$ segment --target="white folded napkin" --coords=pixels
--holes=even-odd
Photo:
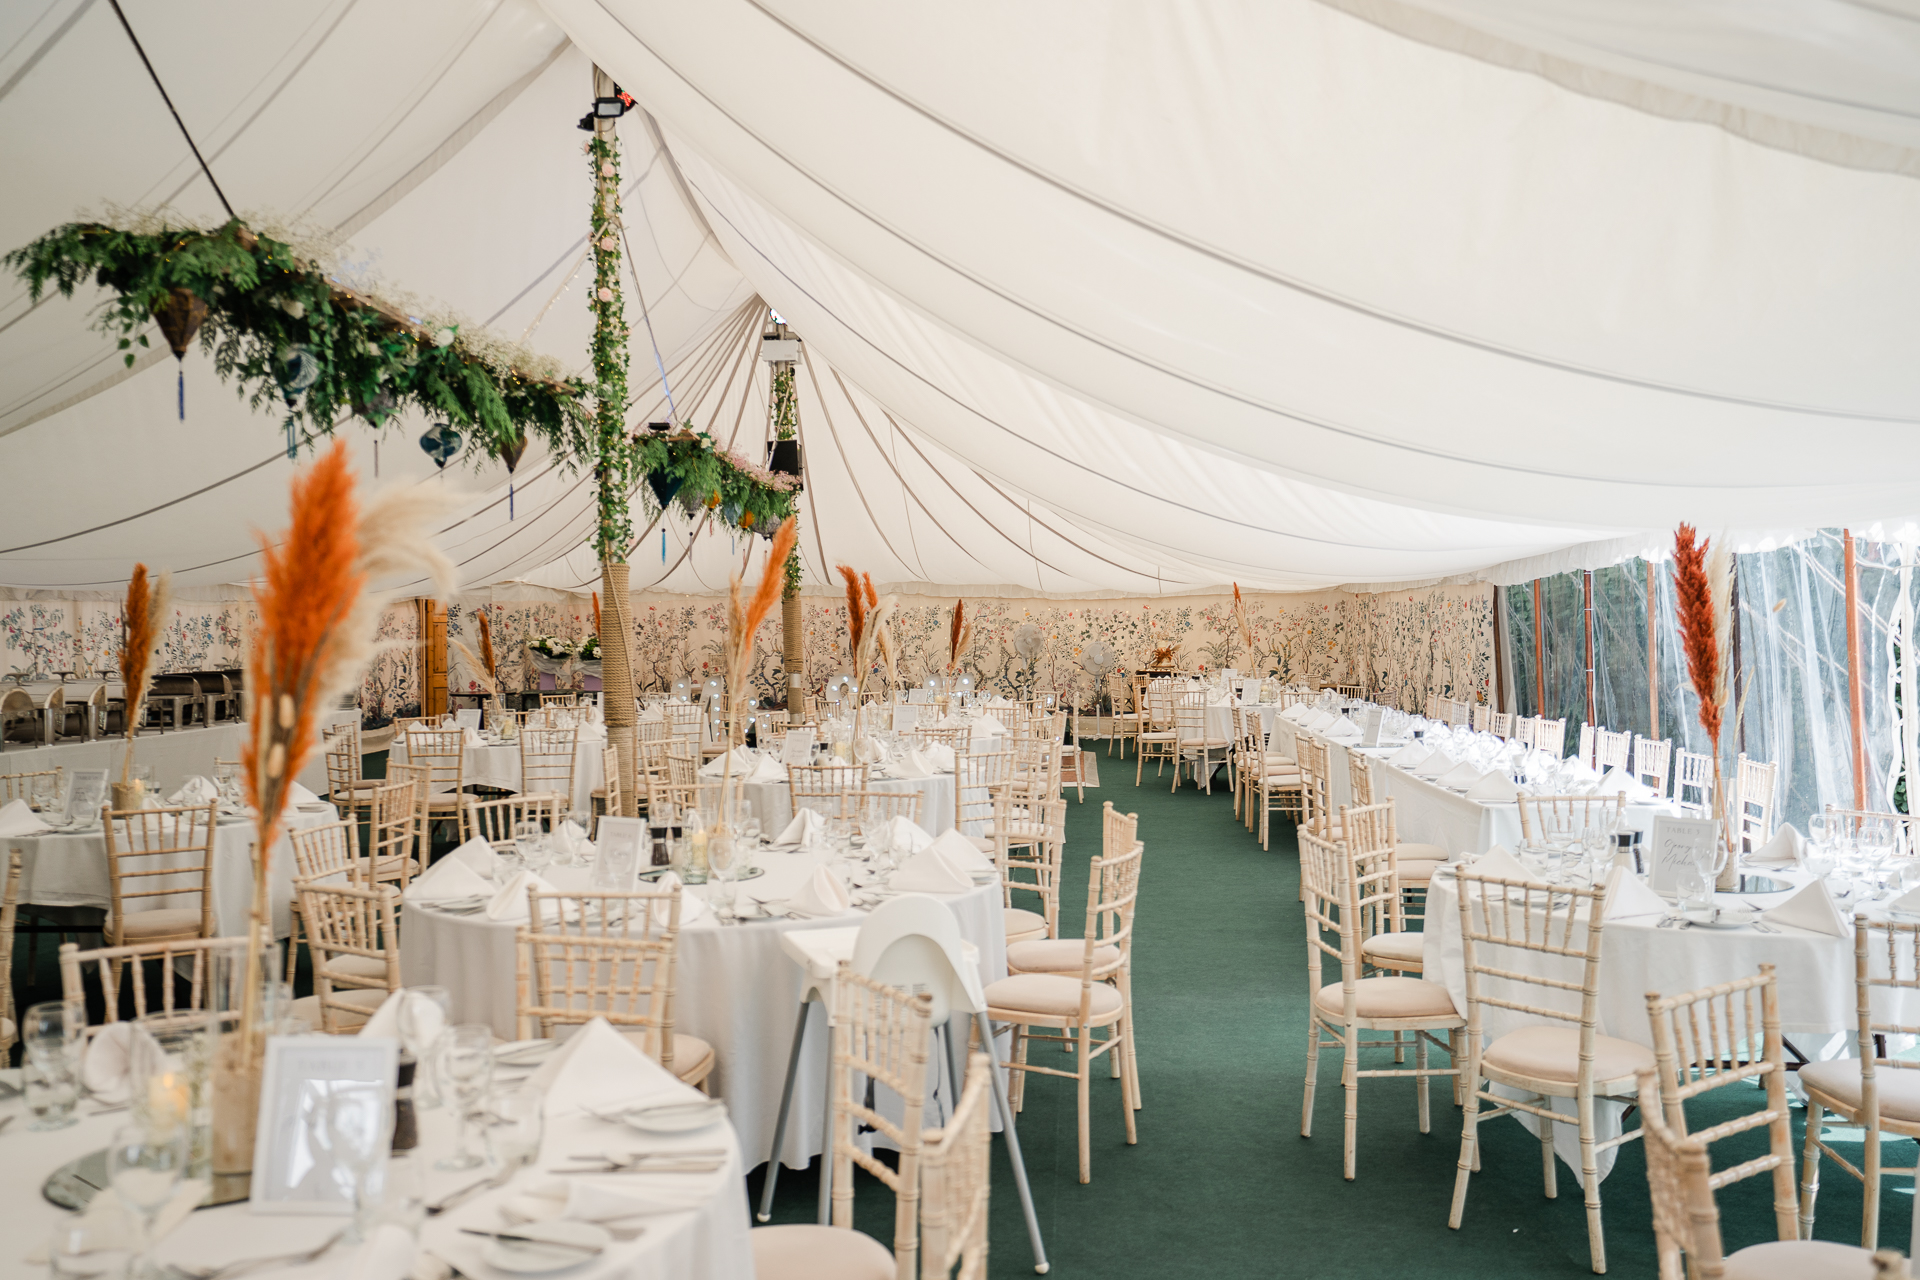
[[[1576,760],[1572,772],[1573,781],[1584,783],[1591,782],[1596,784],[1600,782],[1601,776],[1597,770],[1583,760]]]
[[[1449,788],[1465,790],[1479,781],[1483,771],[1470,760],[1462,760],[1436,779],[1439,784]]]
[[[939,853],[957,868],[964,872],[997,870],[992,857],[982,852],[974,842],[957,830],[949,829],[931,842],[927,847]]]
[[[495,876],[498,860],[497,855],[490,842],[479,836],[475,836],[454,849],[443,861],[458,860],[478,874],[490,880]],[[417,885],[422,877],[418,877],[412,882]]]
[[[1423,762],[1411,770],[1415,776],[1436,779],[1441,777],[1452,770],[1456,763],[1454,756],[1445,747],[1438,748]]]
[[[433,903],[487,897],[494,894],[496,887],[491,879],[483,877],[466,861],[458,857],[446,857],[435,863],[411,881],[403,896],[407,903],[424,905]],[[525,912],[524,890],[522,890],[521,907]]]
[[[211,779],[198,775],[193,775],[180,788],[167,798],[167,804],[177,806],[196,806],[208,804],[218,798],[218,788]]]
[[[787,781],[788,776],[786,768],[773,754],[767,754],[762,756],[746,779],[747,783],[761,785],[779,784]]]
[[[0,806],[0,838],[29,836],[46,832],[50,829],[32,811],[27,801],[23,799],[17,799]]]
[[[323,802],[321,798],[296,780],[289,784],[288,791],[288,803],[297,807],[315,805]]]
[[[438,1003],[424,994],[403,989],[390,994],[357,1033],[362,1036],[401,1039],[401,1015],[406,1006],[411,1006],[423,1041],[429,1044],[436,1040],[445,1024],[445,1015]]]
[[[97,1100],[111,1104],[126,1102],[129,1093],[134,1023],[122,1021],[106,1025],[93,1035],[84,1052],[81,1064],[81,1078],[88,1092]]]
[[[463,746],[470,748],[483,747],[487,745],[486,740],[476,728],[466,727],[463,732]]]
[[[920,754],[927,766],[935,772],[952,772],[956,766],[955,753],[953,748],[943,743],[930,743],[920,750]]]
[[[1624,769],[1610,769],[1600,776],[1600,785],[1594,788],[1594,794],[1606,796],[1617,795],[1622,791],[1627,792],[1627,804],[1649,804],[1656,799],[1651,788]]]
[[[579,727],[578,737],[584,741],[604,741],[607,737],[607,730],[602,722],[595,720]]]
[[[1622,918],[1656,915],[1664,916],[1670,909],[1669,905],[1643,881],[1637,876],[1628,874],[1622,876],[1608,904],[1605,919],[1610,920]]]
[[[1835,904],[1823,880],[1815,879],[1804,886],[1785,902],[1762,913],[1762,918],[1770,923],[1790,926],[1843,939],[1852,936],[1851,924]]]
[[[142,1245],[141,1227],[117,1195],[101,1194],[93,1197],[85,1211],[64,1221],[63,1227],[84,1229],[90,1247],[103,1254],[110,1250],[134,1250]],[[199,1206],[208,1189],[206,1180],[186,1180],[180,1184],[172,1199],[155,1217],[147,1241],[158,1241],[171,1233]],[[23,1261],[43,1268],[48,1262],[48,1241],[42,1238]]]
[[[587,837],[583,827],[569,818],[551,833],[550,840],[556,855],[575,859],[592,855],[595,851],[595,846]]]
[[[1323,709],[1314,710],[1308,718],[1300,722],[1307,730],[1317,732],[1332,724],[1339,718],[1333,712]]]
[[[682,881],[675,872],[669,870],[661,875],[652,887],[658,892],[678,891],[680,895],[680,916],[679,927],[683,929],[708,917],[712,910],[704,900],[686,891]],[[654,903],[651,908],[654,925],[665,928],[670,920],[670,907],[663,901]]]
[[[885,759],[886,753],[875,739],[868,735],[861,735],[854,744],[854,759],[856,764],[874,765],[880,763]]]
[[[804,808],[796,812],[792,820],[773,843],[777,845],[790,845],[805,846],[817,839],[824,830],[824,821],[816,811]]]
[[[1279,713],[1281,717],[1291,722],[1299,723],[1312,713],[1312,709],[1305,703],[1296,702]]]
[[[926,757],[919,750],[910,748],[902,761],[891,767],[894,776],[905,779],[920,779],[932,776],[935,771]]]
[[[495,892],[486,909],[488,919],[505,922],[525,921],[530,919],[527,898],[529,888],[552,893],[553,886],[535,872],[523,869],[515,874],[507,883]]]
[[[639,1044],[619,1032],[602,1017],[595,1017],[573,1034],[529,1078],[525,1087],[545,1093],[547,1115],[578,1109],[600,1110],[624,1106],[701,1101],[702,1095],[674,1079],[645,1053]]]
[[[1361,727],[1343,714],[1323,730],[1323,736],[1336,741],[1357,740],[1364,735]]]
[[[1387,763],[1403,769],[1411,770],[1416,768],[1427,760],[1433,751],[1420,741],[1411,741],[1387,758]]]
[[[851,909],[851,898],[845,885],[827,866],[822,865],[815,868],[797,893],[790,898],[787,905],[789,910],[805,916],[818,917],[833,917],[846,914]]]
[[[1791,823],[1783,824],[1768,843],[1751,855],[1750,862],[1784,866],[1796,865],[1804,855],[1805,839]]]
[[[886,848],[897,854],[908,854],[917,853],[934,843],[934,838],[918,825],[904,815],[897,815],[885,824],[878,835]]]
[[[1486,772],[1466,790],[1466,797],[1472,800],[1491,803],[1512,803],[1518,798],[1521,789],[1497,768]]]
[[[609,1222],[631,1217],[700,1208],[710,1197],[703,1180],[698,1188],[650,1187],[642,1195],[584,1177],[548,1179],[532,1183],[502,1209],[510,1216],[517,1214],[533,1221],[564,1219],[572,1221]]]
[[[1543,883],[1536,872],[1523,865],[1515,856],[1500,845],[1494,845],[1488,851],[1471,862],[1468,869],[1475,874],[1510,880],[1518,880],[1533,883]]]
[[[737,747],[723,752],[701,768],[699,772],[701,777],[715,779],[724,776],[743,777],[749,774],[757,762],[758,753],[747,747]]]
[[[1007,731],[1002,721],[993,715],[983,713],[973,723],[973,737],[1004,736]]]
[[[930,848],[910,857],[890,878],[890,887],[899,892],[919,892],[939,894],[956,894],[970,891],[973,887],[971,878],[938,850]]]

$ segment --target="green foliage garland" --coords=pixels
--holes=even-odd
[[[408,404],[462,427],[469,461],[514,452],[536,434],[567,467],[591,455],[589,388],[578,379],[559,379],[556,368],[530,371],[541,360],[481,333],[462,335],[457,324],[430,330],[386,304],[338,285],[288,244],[254,232],[237,218],[214,230],[161,225],[149,230],[130,230],[95,222],[66,224],[5,256],[4,262],[25,280],[36,303],[50,283],[65,297],[87,281],[110,291],[95,326],[117,340],[129,366],[149,340],[146,329],[183,289],[207,306],[197,337],[223,379],[237,381],[255,410],[274,402],[306,442],[331,433],[340,417],[355,413],[378,425]],[[303,389],[291,385],[302,371],[313,378]]]
[[[794,372],[791,363],[779,366],[773,376],[771,386],[773,405],[773,424],[776,440],[794,439],[797,429],[797,401]]]
[[[635,454],[626,433],[628,337],[620,279],[619,192],[619,151],[613,133],[596,132],[586,146],[596,190],[591,216],[591,246],[595,262],[595,286],[589,300],[594,319],[592,355],[598,406],[594,421],[595,472],[598,483],[598,517],[592,545],[603,562],[623,562],[632,531],[628,499],[636,483]]]
[[[658,489],[676,495],[690,511],[704,508],[728,527],[770,538],[784,519],[796,511],[799,482],[793,477],[769,471],[734,452],[717,450],[710,433],[694,431],[690,423],[672,434],[647,432],[632,442],[637,471],[653,478]]]

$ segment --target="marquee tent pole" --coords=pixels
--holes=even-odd
[[[1595,716],[1594,624],[1592,586],[1592,571],[1586,569],[1583,573],[1585,669],[1585,720],[1589,725],[1597,723]]]
[[[1864,712],[1861,679],[1861,656],[1858,623],[1858,573],[1855,542],[1849,529],[1843,529],[1844,553],[1844,572],[1849,699],[1852,740],[1852,764],[1856,810],[1868,809],[1865,745],[1863,731]]]
[[[1646,563],[1647,666],[1649,689],[1649,739],[1659,739],[1657,643],[1657,592],[1654,563],[1650,558]]]
[[[1536,684],[1537,688],[1536,717],[1547,716],[1546,704],[1544,662],[1544,639],[1540,580],[1536,578],[1532,584],[1533,606],[1533,624],[1536,652]]]

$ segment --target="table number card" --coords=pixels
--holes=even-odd
[[[1719,821],[1712,819],[1685,819],[1657,814],[1652,824],[1649,883],[1654,892],[1670,896],[1678,893],[1678,883],[1682,869],[1689,865],[1701,868],[1703,875],[1709,876],[1719,834]]]
[[[1364,714],[1362,722],[1363,736],[1360,746],[1365,747],[1376,747],[1380,745],[1382,726],[1383,709],[1377,706],[1369,708]]]
[[[596,833],[597,855],[594,866],[594,887],[616,892],[628,892],[640,888],[639,873],[650,868],[651,852],[646,819],[603,815],[599,818]]]
[[[454,712],[457,727],[479,730],[482,726],[482,711],[478,708],[459,709]]]
[[[354,1211],[352,1175],[336,1159],[334,1151],[345,1141],[370,1145],[378,1152],[367,1175],[369,1199],[378,1204],[392,1130],[399,1042],[392,1037],[274,1036],[267,1043],[250,1192],[250,1209],[257,1213],[348,1215]]]
[[[69,822],[84,823],[97,820],[108,796],[108,771],[77,769],[70,772],[64,816]]]
[[[893,732],[910,732],[918,726],[920,707],[911,705],[894,705],[892,711],[891,728]]]
[[[780,758],[781,764],[806,766],[810,761],[812,745],[814,740],[814,731],[810,728],[789,730],[783,737]]]

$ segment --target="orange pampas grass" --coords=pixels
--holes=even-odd
[[[947,669],[949,675],[956,669],[962,656],[967,650],[970,644],[972,627],[965,620],[963,599],[957,599],[953,613],[949,639],[949,658]]]
[[[1242,645],[1247,651],[1251,660],[1253,649],[1253,636],[1247,609],[1236,581],[1233,585],[1233,596],[1232,615],[1240,633]]]
[[[866,608],[859,576],[850,566],[840,565],[835,567],[847,584],[847,596],[849,651],[850,656],[859,649],[864,632]]]
[[[604,646],[604,639],[602,629],[602,618],[599,594],[595,590],[592,594],[592,608],[594,624],[594,631],[596,638],[600,638]]]
[[[878,607],[879,599],[872,582],[870,574],[862,573],[862,577],[867,603],[870,608]]]
[[[772,541],[760,580],[750,600],[742,601],[740,578],[735,574],[730,580],[728,615],[729,628],[726,644],[728,695],[730,717],[736,733],[742,722],[754,637],[774,605],[781,597],[785,583],[785,564],[797,540],[797,518],[790,517],[781,524]],[[728,762],[723,768],[723,777],[729,784],[729,805],[733,799],[730,740]]]
[[[130,581],[123,611],[124,639],[119,655],[119,667],[126,690],[124,718],[128,748],[123,761],[122,784],[128,783],[133,757],[132,743],[143,715],[144,699],[150,686],[160,635],[170,598],[170,575],[164,574],[150,584],[145,564],[137,563]]]
[[[495,656],[492,643],[489,617],[485,608],[476,610],[475,615],[478,624],[481,660],[489,680],[496,680]]]
[[[1674,547],[1675,563],[1673,573],[1681,642],[1690,680],[1699,699],[1699,720],[1717,756],[1723,713],[1721,678],[1722,661],[1713,587],[1706,566],[1711,540],[1698,540],[1696,530],[1683,522],[1676,531]]]

